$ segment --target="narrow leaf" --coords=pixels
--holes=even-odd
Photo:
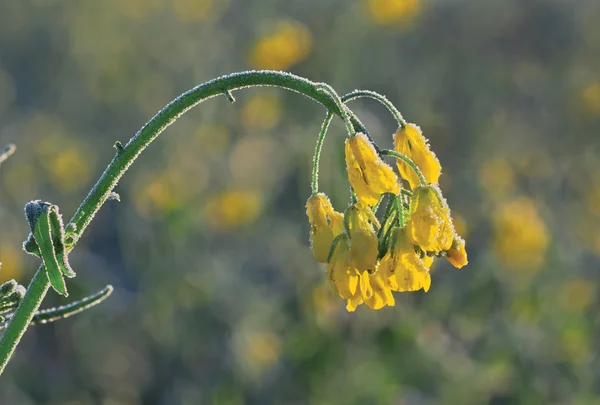
[[[86,297],[82,299],[63,306],[46,309],[36,312],[32,320],[31,324],[41,324],[50,323],[58,320],[67,318],[78,313],[88,309],[100,303],[110,296],[113,291],[113,287],[111,285],[107,285],[106,287],[95,294]],[[5,328],[14,314],[7,314],[5,320],[0,322],[0,329]],[[3,311],[0,313],[4,313],[7,311]]]
[[[82,299],[63,306],[38,311],[34,316],[32,320],[32,324],[43,324],[53,322],[57,320],[66,318],[90,308],[102,302],[112,294],[113,290],[112,285],[107,285],[106,287],[95,294],[86,297]]]
[[[34,237],[42,256],[48,279],[53,288],[61,295],[68,296],[65,282],[56,257],[52,241],[51,228],[49,218],[48,211],[43,211],[38,218],[34,233]]]

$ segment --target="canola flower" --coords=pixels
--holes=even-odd
[[[346,301],[346,309],[352,313],[361,303],[374,310],[396,305],[393,292],[428,291],[431,285],[430,269],[435,257],[445,257],[455,268],[461,268],[468,264],[465,240],[457,234],[451,219],[450,209],[437,184],[441,173],[441,165],[418,126],[399,121],[400,127],[393,137],[394,150],[380,150],[364,132],[352,133],[345,143],[345,159],[352,200],[343,215],[336,211],[325,194],[316,191],[316,181],[313,182],[313,194],[307,202],[307,213],[311,227],[310,238],[314,257],[327,265],[328,282],[333,293]],[[319,151],[324,136],[322,132],[318,144],[313,180],[317,178]],[[387,207],[381,219],[376,218],[377,207],[387,199]],[[382,159],[386,156],[394,156],[398,173]]]

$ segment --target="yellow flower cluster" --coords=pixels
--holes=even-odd
[[[354,311],[362,302],[373,310],[396,305],[392,291],[401,292],[423,290],[428,291],[431,284],[430,268],[434,258],[445,256],[453,266],[460,268],[468,264],[464,239],[457,235],[452,222],[449,208],[437,184],[441,171],[441,166],[418,127],[413,124],[408,124],[398,130],[394,137],[395,150],[392,155],[402,155],[413,163],[397,158],[397,166],[401,177],[387,164],[365,134],[357,133],[346,141],[345,150],[348,179],[356,198],[343,213],[335,211],[325,193],[313,194],[307,201],[307,214],[311,226],[310,237],[313,254],[320,262],[327,263],[328,279],[332,291],[347,302],[347,311]],[[388,197],[388,207],[380,222],[374,214],[383,198]],[[401,179],[405,179],[412,191],[403,190]]]

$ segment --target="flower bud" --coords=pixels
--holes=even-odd
[[[397,176],[391,167],[385,163],[377,153],[374,147],[365,134],[358,133],[354,136],[346,140],[345,153],[349,182],[360,201],[369,206],[374,206],[379,200],[380,196],[384,193],[388,192],[396,194],[400,192],[400,187]]]
[[[325,263],[327,259],[333,239],[344,231],[343,226],[343,215],[335,211],[326,195],[321,192],[310,197],[306,203],[307,215],[311,225],[310,234],[311,248],[316,259],[320,262]]]
[[[423,174],[428,184],[437,184],[441,171],[441,166],[434,152],[430,150],[427,139],[423,136],[419,127],[414,124],[407,124],[404,128],[400,128],[394,136],[394,146],[396,151],[410,158],[416,164]],[[418,176],[410,166],[402,160],[398,159],[397,164],[401,176],[407,180],[412,188],[417,187],[420,183]]]
[[[437,252],[450,249],[454,235],[454,229],[451,221],[449,208],[446,203],[441,197],[440,192],[437,186],[429,185],[427,186],[419,186],[414,189],[410,205],[410,218],[407,225],[408,235],[412,243],[418,246],[425,252]]]
[[[459,269],[468,264],[467,254],[465,248],[465,240],[461,237],[455,234],[452,244],[450,248],[447,252],[447,260],[455,267]]]
[[[349,258],[351,265],[361,272],[366,271],[373,272],[376,266],[378,254],[378,238],[373,227],[373,225],[370,221],[377,221],[376,224],[379,224],[369,207],[365,206],[360,202],[349,207],[346,211],[345,215],[348,227],[347,232],[349,239]]]

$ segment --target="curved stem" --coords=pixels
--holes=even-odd
[[[332,87],[324,83],[321,83],[317,86],[323,91],[329,94],[333,100],[335,100],[337,106],[341,113],[341,117],[346,125],[349,137],[353,136],[356,132],[355,128],[350,120],[348,113],[347,108],[343,103],[339,96]]]
[[[370,98],[378,101],[386,107],[392,114],[396,120],[400,128],[404,128],[407,124],[405,119],[404,119],[399,111],[385,96],[373,91],[365,90],[356,90],[341,97],[341,100],[345,103],[356,99],[363,98]]]
[[[321,128],[315,149],[315,152],[313,158],[313,162],[312,179],[311,186],[313,195],[318,193],[318,177],[320,157],[323,143],[328,129],[334,114],[330,111],[328,111]]]
[[[220,95],[231,95],[231,91],[254,86],[275,86],[300,93],[324,105],[328,110],[341,117],[346,113],[356,132],[368,133],[362,124],[350,111],[340,110],[338,103],[332,96],[320,90],[322,85],[288,73],[273,71],[249,71],[224,76],[202,84],[183,94],[171,102],[146,123],[125,146],[118,144],[117,153],[104,172],[82,203],[66,228],[68,233],[66,241],[66,249],[71,250],[105,201],[110,197],[113,190],[122,176],[141,153],[152,141],[181,115],[204,100]],[[0,340],[0,375],[4,369],[13,352],[40,305],[48,289],[49,284],[44,267],[40,266],[31,282],[24,298],[15,313]]]
[[[227,91],[231,91],[254,86],[276,86],[300,93],[322,104],[329,110],[342,118],[343,113],[334,99],[328,94],[320,90],[321,85],[291,74],[273,71],[249,71],[225,76],[215,79],[200,85],[176,98],[151,119],[119,152],[115,157],[77,211],[71,222],[75,227],[75,231],[79,236],[87,226],[126,170],[143,150],[165,129],[184,113],[204,100],[223,94]],[[352,114],[349,118],[357,131],[364,131],[364,126]]]
[[[392,150],[381,150],[381,154],[395,157],[402,160],[408,164],[417,175],[421,184],[422,185],[426,185],[426,180],[420,169],[418,167],[413,161],[413,160],[402,154]]]

